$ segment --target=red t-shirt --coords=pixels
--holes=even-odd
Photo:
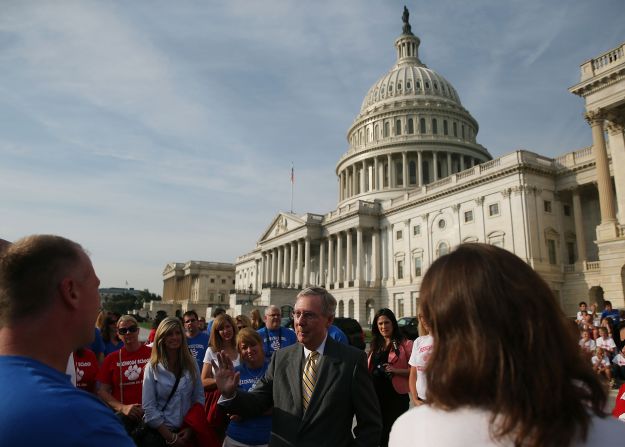
[[[75,350],[73,356],[76,375],[76,387],[92,393],[95,393],[95,385],[96,377],[99,368],[97,359],[95,353],[88,348],[83,348],[81,357]]]
[[[139,349],[131,353],[124,347],[120,350],[112,353],[107,356],[104,361],[97,376],[97,382],[111,386],[112,390],[112,396],[123,404],[142,404],[142,390],[143,374],[146,362],[147,364],[151,355],[151,348],[145,345],[141,345]],[[123,392],[123,401],[120,389],[120,376],[122,380]],[[121,366],[120,363],[120,352],[121,354]]]

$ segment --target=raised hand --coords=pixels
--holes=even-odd
[[[228,399],[234,397],[237,388],[239,384],[239,380],[240,376],[239,372],[235,372],[232,361],[224,351],[217,353],[217,362],[213,360],[211,361],[215,382],[223,397],[223,398]]]

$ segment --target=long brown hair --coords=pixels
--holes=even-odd
[[[473,243],[460,245],[455,251],[436,260],[428,270],[423,280],[420,292],[422,311],[434,340],[433,348],[426,371],[429,404],[448,411],[464,406],[483,408],[491,412],[490,427],[491,434],[495,440],[511,439],[515,446],[569,446],[578,435],[583,440],[587,436],[591,412],[602,417],[606,399],[605,390],[587,361],[582,358],[577,343],[577,337],[560,308],[551,290],[544,280],[516,255],[491,245]]]
[[[219,332],[225,325],[227,323],[231,325],[233,330],[233,336],[230,342],[232,347],[236,350],[236,338],[238,330],[236,324],[231,316],[227,314],[221,314],[215,318],[211,328],[210,341],[210,347],[213,352],[218,352],[224,349],[226,341],[222,338]]]

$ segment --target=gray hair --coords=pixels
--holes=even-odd
[[[270,305],[265,308],[264,313],[265,316],[269,315],[270,312],[274,310],[279,310],[277,311],[281,312],[279,308],[275,305]]]
[[[319,287],[308,287],[299,292],[296,299],[307,296],[320,296],[322,303],[322,311],[324,315],[329,316],[334,316],[337,304],[336,300],[331,293],[328,292],[325,288]]]

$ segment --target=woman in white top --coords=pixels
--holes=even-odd
[[[413,405],[418,406],[426,402],[427,396],[427,380],[425,374],[425,368],[432,349],[433,339],[429,332],[429,328],[423,318],[423,316],[419,310],[418,316],[419,322],[419,333],[424,335],[419,336],[414,342],[411,355],[409,361],[410,368],[409,379],[409,385],[411,398]]]
[[[146,424],[158,432],[167,445],[183,447],[189,444],[193,436],[191,428],[182,428],[184,417],[194,403],[204,404],[204,395],[197,363],[190,353],[181,321],[174,317],[167,317],[159,325],[156,331],[151,357],[144,370],[142,402]]]
[[[232,317],[226,314],[222,314],[215,319],[211,329],[209,348],[206,350],[201,377],[203,385],[206,391],[216,390],[216,386],[211,361],[218,362],[216,354],[221,351],[225,351],[233,362],[234,367],[239,366],[239,354],[236,345],[237,326]]]
[[[614,419],[605,419],[606,392],[588,361],[583,361],[578,347],[576,330],[565,317],[548,285],[527,263],[508,251],[491,245],[474,243],[461,245],[451,253],[437,259],[428,270],[419,289],[423,317],[430,327],[434,343],[426,370],[428,404],[417,407],[402,415],[393,426],[389,446],[394,447],[413,445],[417,439],[420,445],[457,446],[473,445],[488,446],[559,447],[589,445],[621,445],[625,436],[625,426]]]

